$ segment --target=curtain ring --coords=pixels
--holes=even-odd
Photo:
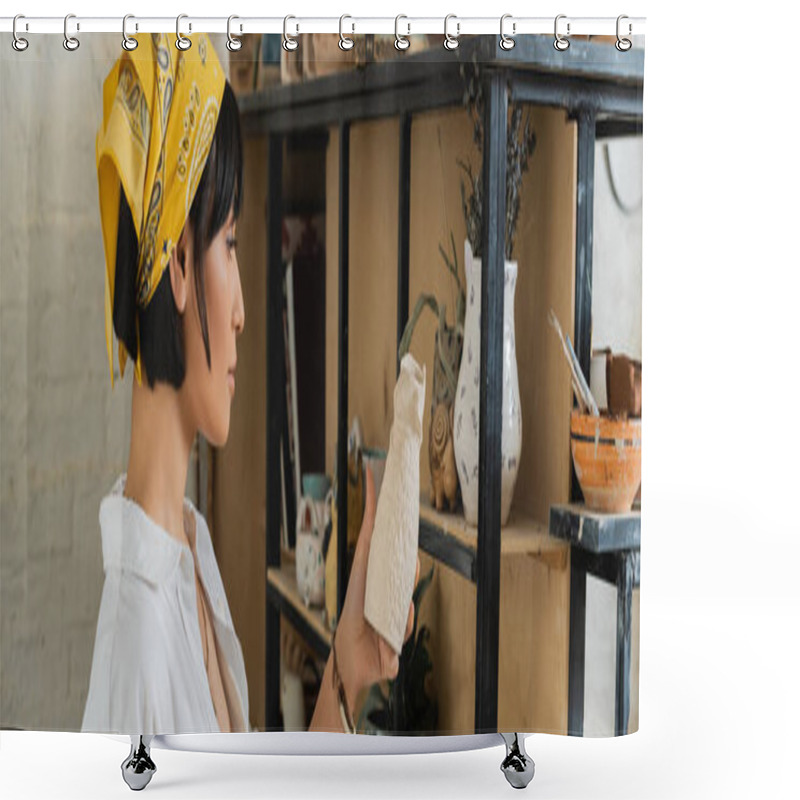
[[[499,44],[502,49],[506,51],[510,50],[515,46],[515,42],[513,38],[505,34],[503,29],[505,20],[513,17],[511,14],[505,14],[501,17],[500,24],[500,40]],[[512,34],[516,34],[516,23],[512,21]]]
[[[77,16],[74,14],[66,14],[64,21],[64,40],[63,45],[65,49],[71,52],[77,50],[80,44],[79,39],[68,35],[68,20]],[[79,29],[79,24],[77,24],[77,29]]]
[[[568,49],[570,44],[567,38],[559,33],[558,28],[559,19],[567,19],[566,15],[560,14],[555,17],[554,30],[555,37],[554,44],[555,49],[562,52]],[[567,25],[567,36],[570,36],[570,23],[568,20]]]
[[[181,51],[187,51],[191,46],[191,40],[187,37],[183,36],[180,31],[180,23],[182,19],[188,18],[188,14],[179,14],[176,19],[176,36],[177,36],[175,44],[176,48]],[[191,32],[191,22],[189,25],[189,32]]]
[[[296,19],[294,16],[288,15],[284,18],[283,33],[283,47],[287,52],[291,52],[297,49],[298,45],[296,38],[288,33],[288,21]]]
[[[450,19],[457,19],[457,14],[449,14],[445,17],[444,26],[444,40],[443,44],[444,48],[450,51],[457,49],[458,45],[458,36],[460,33],[460,22],[456,21],[456,34],[454,36],[448,32],[448,23]]]
[[[25,19],[25,15],[19,14],[13,18],[12,34],[13,33],[12,45],[15,51],[20,52],[26,50],[29,44],[28,40],[19,36],[17,32],[17,22],[21,19]]]
[[[399,51],[404,51],[408,49],[410,45],[410,40],[407,38],[410,33],[410,23],[408,26],[408,32],[406,36],[402,36],[399,32],[399,21],[402,19],[407,19],[406,15],[402,14],[395,17],[395,41],[394,46]]]
[[[228,17],[227,32],[228,40],[226,44],[227,48],[230,52],[236,52],[240,50],[242,46],[242,43],[241,39],[231,34],[231,25],[232,21],[240,18],[234,14]]]
[[[617,19],[616,33],[617,39],[615,46],[620,52],[625,52],[631,49],[632,45],[632,41],[628,38],[624,38],[620,36],[621,21],[629,19],[626,15],[620,15]],[[632,27],[630,21],[628,24],[628,35],[630,36],[632,32]]]
[[[339,34],[340,38],[339,45],[340,49],[344,51],[350,51],[354,46],[355,42],[350,38],[343,35],[343,28],[344,20],[353,18],[349,15],[345,14],[340,17],[339,24]]]
[[[128,19],[133,19],[135,15],[128,14],[123,17],[122,30],[123,39],[122,40],[122,48],[128,52],[135,50],[138,46],[138,40],[127,35],[127,23]],[[136,29],[138,32],[138,22],[136,25]]]

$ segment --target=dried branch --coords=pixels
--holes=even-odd
[[[528,112],[523,116],[522,106],[513,103],[510,107],[507,128],[506,159],[506,183],[505,258],[510,260],[513,250],[520,207],[522,179],[529,166],[536,144],[536,138]],[[475,174],[470,164],[460,159],[456,161],[465,173],[461,183],[462,206],[467,230],[467,236],[476,259],[482,256],[483,232],[482,228],[483,212],[482,170]],[[481,69],[474,55],[471,64],[461,63],[460,72],[465,84],[464,103],[473,121],[473,141],[479,150],[483,151],[484,133],[484,105],[483,86],[480,75]]]

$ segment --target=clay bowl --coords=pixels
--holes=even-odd
[[[586,415],[574,409],[571,415],[571,448],[574,466],[588,509],[610,513],[621,513],[630,511],[641,482],[641,418],[626,419]]]

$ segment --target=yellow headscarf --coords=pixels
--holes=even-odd
[[[153,296],[186,220],[209,152],[215,130],[226,78],[215,51],[206,34],[194,34],[190,50],[180,52],[164,33],[138,37],[139,45],[135,50],[122,53],[103,83],[103,121],[96,138],[96,159],[106,266],[105,297],[105,331],[111,380],[113,387],[113,311],[120,191],[122,187],[131,210],[139,247],[136,289],[137,308],[145,308]],[[141,385],[141,353],[137,312],[136,319],[137,355],[134,374]],[[124,375],[127,351],[121,340],[118,349],[120,375]]]

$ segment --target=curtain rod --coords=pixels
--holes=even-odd
[[[231,31],[235,36],[260,33],[284,34],[285,30],[292,35],[309,33],[380,34],[411,36],[415,34],[443,34],[448,32],[452,35],[501,34],[501,17],[461,17],[449,14],[446,22],[444,17],[414,17],[402,15],[395,17],[304,17],[291,15],[287,17],[232,17]],[[571,17],[560,14],[557,20],[558,30],[562,36],[581,35],[618,35],[618,17]],[[555,34],[556,17],[518,17],[506,14],[502,18],[502,29],[507,37],[528,34]],[[91,33],[122,33],[123,17],[87,17],[70,14],[67,25],[70,36]],[[65,34],[65,17],[51,17],[21,16],[17,21],[17,34]],[[185,36],[198,32],[227,34],[230,18],[181,15],[180,24],[181,34]],[[176,32],[177,19],[173,17],[143,17],[129,16],[126,25],[127,36],[133,36],[137,33]],[[645,17],[621,17],[620,34],[626,37],[645,34]],[[14,17],[0,17],[0,32],[12,33]]]

